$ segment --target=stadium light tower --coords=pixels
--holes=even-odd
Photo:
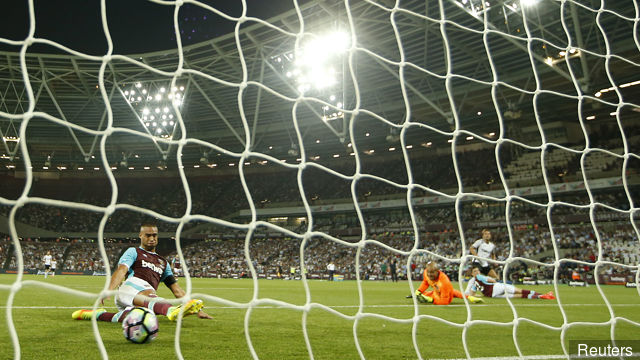
[[[147,81],[143,83],[138,81],[124,85],[125,90],[119,89],[122,95],[146,131],[150,134],[162,138],[171,139],[175,131],[177,123],[177,114],[175,113],[173,105],[180,109],[184,103],[186,90],[184,85],[179,85],[171,86],[169,82],[155,81]]]
[[[292,86],[302,95],[316,98],[329,104],[313,110],[318,116],[338,137],[343,138],[347,130],[343,121],[340,127],[338,120],[344,120],[345,96],[344,82],[346,53],[350,46],[350,38],[347,32],[336,31],[321,35],[317,35],[302,41],[295,50],[270,57],[273,64],[281,70]]]

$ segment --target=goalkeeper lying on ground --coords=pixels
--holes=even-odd
[[[432,303],[436,305],[446,305],[450,304],[454,297],[463,298],[462,292],[454,289],[447,275],[439,270],[439,266],[436,262],[432,261],[428,263],[426,268],[423,273],[423,281],[419,288],[416,290],[415,295],[418,301],[425,303]],[[472,296],[467,296],[467,299],[472,303],[483,302],[482,299]],[[429,287],[433,287],[433,291],[426,291]]]

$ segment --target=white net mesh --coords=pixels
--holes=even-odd
[[[360,358],[367,357],[359,341],[370,319],[409,325],[416,357],[430,358],[423,348],[419,327],[430,321],[461,330],[459,340],[467,358],[477,356],[469,339],[473,327],[488,325],[511,328],[516,354],[524,357],[519,328],[530,325],[557,333],[565,356],[569,351],[565,334],[583,326],[609,327],[611,339],[619,338],[615,328],[622,323],[637,330],[638,321],[618,315],[599,279],[608,268],[633,275],[638,283],[638,257],[610,256],[615,225],[624,231],[624,245],[632,255],[638,248],[637,204],[638,166],[638,86],[640,10],[636,1],[605,1],[586,4],[575,1],[381,1],[293,2],[291,10],[269,20],[248,16],[244,0],[241,14],[232,16],[200,1],[152,2],[174,9],[175,51],[128,56],[115,53],[104,0],[99,14],[109,50],[94,56],[35,35],[37,23],[31,0],[29,36],[18,41],[0,37],[0,43],[12,47],[5,67],[22,75],[6,81],[5,100],[16,95],[15,109],[6,100],[0,110],[6,157],[24,171],[24,185],[15,199],[3,197],[17,272],[14,283],[0,287],[8,292],[6,317],[16,359],[22,350],[13,315],[14,297],[23,286],[32,284],[95,300],[96,294],[24,279],[25,252],[16,223],[22,212],[38,213],[41,206],[94,214],[87,232],[96,231],[101,261],[111,264],[104,233],[118,233],[115,214],[156,218],[175,234],[176,253],[184,265],[186,293],[226,307],[245,308],[244,334],[251,357],[259,358],[250,330],[253,313],[262,306],[277,306],[301,312],[304,342],[309,357],[315,357],[306,317],[317,308],[353,323],[353,342]],[[466,320],[461,322],[426,313],[413,301],[413,317],[399,318],[370,311],[365,305],[364,283],[379,252],[399,257],[410,281],[421,272],[408,270],[436,258],[452,277],[461,278],[473,257],[466,252],[481,227],[491,227],[506,239],[496,262],[504,279],[523,265],[551,274],[562,321],[559,326],[531,317],[511,300],[503,319],[478,319],[465,299]],[[242,259],[253,281],[253,295],[248,303],[192,291],[190,263],[181,239],[199,233],[242,234]],[[32,194],[34,178],[44,176],[32,159],[56,140],[37,131],[48,127],[65,131],[88,165],[108,178],[109,202],[100,205]],[[297,240],[294,254],[305,293],[304,304],[298,305],[262,296],[254,248],[266,232]],[[148,165],[161,171],[171,166],[179,175],[179,204],[169,212],[161,206],[151,207],[129,195],[113,172],[136,168],[134,154],[143,148],[152,149],[160,161]],[[323,266],[313,257],[338,249],[353,262],[342,269],[357,281],[358,303],[354,316],[315,301],[306,274]],[[203,168],[232,167],[238,177],[220,186],[235,210],[244,209],[235,220],[205,209],[197,202],[209,191],[194,193],[189,163],[182,158],[195,150]],[[560,286],[567,268],[584,268],[583,278],[592,278],[611,317],[606,321],[583,321],[568,315]],[[232,24],[235,32],[201,44],[183,46],[185,8]],[[592,232],[590,248],[593,255],[568,256],[563,238],[578,231]],[[270,193],[284,187],[298,198],[291,207],[259,209]],[[72,89],[91,97],[82,116],[70,116],[64,107],[74,96]],[[307,218],[295,227],[277,225],[265,219],[288,213]],[[358,232],[336,231],[335,212],[351,217]],[[271,172],[252,170],[261,164],[277,167],[279,180],[263,181]],[[37,55],[29,49],[38,44],[65,55]],[[345,202],[318,201],[329,192],[352,200]],[[95,338],[103,358],[109,356],[94,322]],[[175,342],[176,355],[181,358],[179,324]],[[156,95],[165,96],[164,105],[155,107]],[[378,214],[387,208],[395,219]],[[402,232],[402,238],[388,236],[393,231]],[[579,230],[564,225],[582,223]],[[368,196],[402,194],[393,198]]]

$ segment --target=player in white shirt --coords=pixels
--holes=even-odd
[[[52,277],[53,276],[55,276],[55,274],[57,266],[57,262],[55,258],[54,257],[51,261],[51,265],[50,269]]]
[[[333,281],[335,279],[333,279],[335,272],[335,264],[332,262],[331,262],[327,265],[327,269],[329,274],[329,281]]]
[[[531,290],[526,290],[518,288],[512,285],[497,282],[494,278],[486,276],[481,274],[479,267],[474,267],[472,271],[472,276],[465,290],[465,295],[470,296],[476,296],[481,292],[485,297],[500,298],[510,297],[508,298],[519,297],[533,299],[544,299],[553,300],[555,297],[552,292],[541,294]]]
[[[45,269],[44,273],[44,277],[47,278],[49,272],[51,267],[52,256],[50,251],[47,251],[47,253],[43,258]]]
[[[482,229],[482,238],[477,240],[473,243],[469,249],[469,251],[472,255],[488,259],[490,258],[495,260],[496,258],[494,252],[495,248],[495,244],[491,242],[492,236],[490,230],[486,229]],[[482,274],[487,275],[493,278],[497,279],[499,277],[488,261],[484,259],[474,259],[473,262],[474,265],[479,265]]]

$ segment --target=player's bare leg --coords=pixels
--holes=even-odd
[[[501,277],[497,274],[493,268],[492,267],[488,273],[488,276],[493,278],[497,280],[501,280]]]

